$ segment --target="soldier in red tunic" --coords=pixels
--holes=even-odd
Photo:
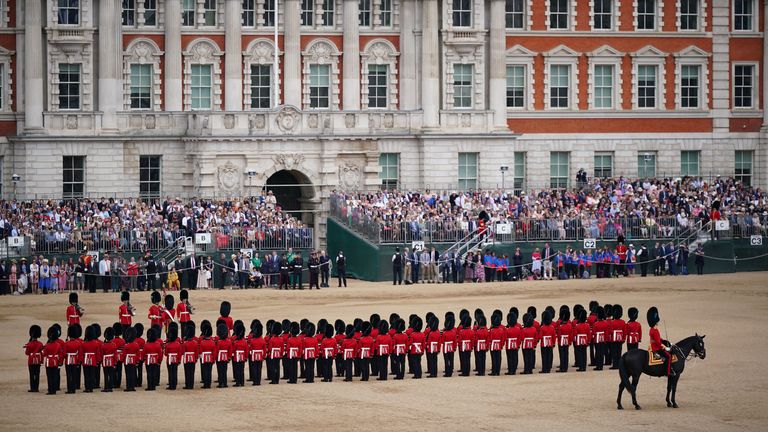
[[[629,320],[625,326],[625,331],[627,347],[627,351],[629,351],[637,348],[642,339],[642,325],[637,321],[638,315],[638,309],[632,306],[628,311],[628,316]]]
[[[614,305],[612,313],[613,317],[611,328],[612,338],[611,347],[612,365],[609,369],[618,369],[618,365],[622,354],[622,350],[625,339],[625,332],[626,324],[622,318],[623,314],[623,307],[620,305]]]
[[[233,331],[234,336],[232,340],[232,363],[234,387],[243,387],[245,380],[245,363],[248,357],[249,346],[248,341],[245,337],[245,327],[241,321],[237,321],[234,326]]]
[[[592,337],[590,326],[587,322],[587,314],[585,309],[581,308],[579,311],[578,319],[578,323],[575,327],[574,334],[574,342],[577,371],[582,372],[586,371],[587,361],[587,348],[589,347]]]
[[[135,314],[135,310],[130,303],[130,293],[124,290],[121,294],[121,304],[119,307],[119,321],[121,325],[126,326],[132,326],[132,318]]]
[[[397,318],[394,327],[395,332],[392,336],[393,342],[393,351],[392,358],[394,358],[394,375],[395,375],[394,379],[401,380],[404,378],[405,370],[405,359],[409,348],[408,345],[408,336],[404,333],[405,329],[405,322],[402,318]]]
[[[375,341],[371,334],[372,327],[370,322],[365,321],[362,325],[362,334],[359,343],[358,352],[357,354],[361,362],[360,370],[361,368],[361,381],[368,381],[370,372],[370,364],[375,345]]]
[[[410,359],[409,363],[411,366],[414,379],[420,379],[422,376],[422,357],[424,352],[426,337],[422,332],[423,322],[421,318],[417,316],[415,316],[412,321],[408,344],[409,344],[409,353],[408,355]]]
[[[161,314],[163,323],[163,327],[167,336],[168,328],[170,323],[175,321],[175,316],[174,299],[173,295],[169,294],[164,297],[164,306],[161,310]]]
[[[159,381],[160,368],[160,364],[162,360],[163,352],[162,345],[159,339],[160,326],[154,326],[147,331],[147,341],[144,346],[143,351],[143,359],[146,366],[147,374],[147,385],[145,391],[154,391]]]
[[[605,312],[603,307],[599,306],[596,309],[596,314],[597,318],[592,327],[595,350],[595,366],[594,370],[603,370],[605,352],[606,336],[608,330],[605,320]]]
[[[194,389],[194,384],[195,368],[199,353],[199,346],[195,336],[195,325],[193,321],[187,321],[183,327],[184,329],[184,341],[182,344],[182,359],[184,366],[184,370],[185,382],[184,389]]]
[[[346,326],[345,333],[345,338],[341,343],[340,351],[342,356],[345,375],[344,381],[352,381],[353,373],[353,366],[356,355],[358,344],[357,340],[355,337],[355,328],[352,324]]]
[[[345,332],[346,328],[346,325],[343,320],[337,319],[334,323],[335,334],[334,336],[337,346],[335,361],[336,377],[340,377],[344,375],[344,369],[343,362],[342,353],[340,349],[342,341],[346,338]]]
[[[254,386],[261,384],[262,367],[266,352],[266,342],[263,336],[263,326],[260,321],[255,319],[251,323],[250,327],[251,331],[248,338],[249,382],[250,380]]]
[[[425,347],[427,362],[427,378],[436,378],[438,371],[438,356],[441,351],[441,341],[442,335],[439,329],[439,319],[433,315],[428,319],[426,335],[426,343]]]
[[[661,338],[660,333],[656,326],[660,320],[659,314],[656,307],[651,307],[647,312],[647,319],[650,330],[649,328],[650,349],[649,356],[652,356],[654,352],[658,354],[665,360],[668,376],[675,376],[676,372],[671,367],[671,362],[670,343],[667,341]]]
[[[315,323],[308,322],[304,330],[305,337],[302,340],[302,357],[305,363],[305,377],[303,382],[308,383],[313,383],[315,376],[315,367],[318,351],[318,342],[315,334],[316,328]]]
[[[178,331],[179,327],[176,322],[171,322],[167,329],[165,345],[165,351],[168,379],[168,383],[167,390],[176,390],[178,373],[178,366],[181,362],[182,358],[182,344],[178,337]]]
[[[538,332],[534,325],[534,317],[527,313],[523,315],[522,345],[524,366],[523,374],[531,374],[533,373],[535,353],[535,349],[538,343]]]
[[[502,318],[502,312],[498,310],[493,313],[491,320],[491,328],[489,331],[489,345],[491,360],[491,371],[489,375],[494,376],[500,376],[501,360],[501,353],[506,337],[506,328],[501,324]]]
[[[320,344],[320,358],[321,356],[323,382],[331,382],[333,377],[333,363],[337,350],[337,343],[334,334],[334,327],[326,324],[325,331],[325,335]]]
[[[184,324],[191,321],[192,308],[188,300],[189,295],[187,290],[184,289],[180,291],[180,301],[176,308],[176,316],[180,324],[182,324],[181,329],[184,329],[183,323]]]
[[[114,378],[112,388],[120,388],[122,383],[122,372],[124,364],[123,348],[125,344],[125,340],[123,339],[124,327],[119,323],[114,323],[113,328],[113,342],[116,348],[115,355]]]
[[[444,377],[451,377],[453,373],[454,367],[455,352],[457,347],[458,335],[458,331],[455,327],[455,316],[452,311],[445,314],[444,324],[445,326],[442,332],[440,343],[443,354],[444,362]]]
[[[85,393],[92,393],[94,388],[96,388],[96,378],[99,366],[101,360],[100,356],[101,344],[96,335],[96,328],[92,325],[85,328],[85,339],[82,345],[83,359],[83,373],[84,377]]]
[[[517,308],[512,308],[507,316],[507,326],[505,330],[505,350],[508,368],[506,375],[515,375],[518,365],[519,357],[518,353],[522,336],[522,328],[518,322]]]
[[[201,334],[199,342],[199,356],[201,367],[202,388],[207,389],[211,388],[212,376],[212,372],[214,361],[214,357],[216,349],[216,343],[212,338],[213,332],[211,324],[208,320],[203,320],[201,323]]]
[[[553,351],[556,341],[556,331],[554,325],[552,324],[553,314],[552,310],[547,309],[542,316],[542,323],[539,329],[539,336],[541,350],[542,366],[540,373],[550,373],[553,362]]]
[[[218,340],[216,341],[215,354],[217,373],[217,388],[224,388],[228,387],[227,376],[228,365],[232,355],[232,341],[228,338],[229,330],[225,322],[220,322],[217,326],[217,332]]]
[[[557,340],[560,363],[558,370],[555,372],[563,373],[567,372],[569,364],[569,348],[571,344],[574,330],[572,323],[570,321],[570,311],[567,305],[563,305],[560,310],[559,324],[557,328]]]
[[[278,322],[273,322],[271,330],[271,334],[267,341],[267,361],[268,377],[270,380],[270,384],[279,384],[280,374],[280,360],[283,356],[284,344],[281,336],[282,328],[281,324]]]
[[[69,297],[69,305],[66,310],[66,315],[68,326],[71,326],[76,324],[80,324],[80,319],[84,313],[84,309],[79,306],[78,301],[78,294],[74,292],[70,292]]]
[[[150,327],[163,325],[163,318],[160,304],[161,300],[161,294],[156,291],[152,291],[151,296],[151,302],[152,304],[149,308],[148,317],[150,321]]]
[[[225,322],[228,332],[231,332],[233,329],[233,320],[230,315],[231,311],[231,304],[227,301],[223,301],[220,306],[220,316],[217,320],[222,320]]]
[[[123,348],[126,383],[126,387],[123,391],[130,392],[134,392],[135,390],[137,376],[136,369],[139,362],[140,351],[139,346],[135,341],[136,333],[135,329],[132,327],[127,327],[124,333],[125,344]]]
[[[387,381],[388,369],[387,365],[390,354],[393,349],[393,341],[389,333],[389,323],[385,320],[381,320],[379,324],[379,332],[375,339],[374,348],[374,352],[376,352],[378,356],[378,368],[379,376],[376,380]]]
[[[78,323],[68,328],[68,338],[64,346],[65,352],[65,363],[67,383],[67,394],[74,394],[80,379],[80,366],[82,363],[82,341],[80,337],[82,333],[82,329]]]
[[[40,369],[42,362],[42,358],[43,344],[38,340],[41,336],[41,327],[38,325],[32,325],[29,330],[29,341],[24,346],[25,354],[28,358],[28,365],[30,385],[28,392],[39,392],[39,387]]]
[[[60,331],[59,327],[54,325],[49,328],[47,334],[48,340],[42,350],[43,362],[45,366],[48,386],[48,395],[55,395],[60,386],[60,366],[63,364],[64,354],[63,346],[59,343]]]
[[[296,384],[298,381],[298,362],[302,355],[303,342],[300,336],[300,326],[298,322],[291,322],[289,330],[290,331],[290,335],[286,342],[286,347],[287,361],[286,363],[287,369],[286,376],[287,374],[289,384]]]
[[[467,314],[462,318],[461,325],[458,335],[460,369],[460,376],[470,376],[471,356],[475,340],[475,334],[471,327],[472,326],[471,317]]]
[[[111,392],[114,385],[115,377],[115,367],[117,363],[117,346],[114,342],[114,327],[107,327],[104,331],[104,341],[100,347],[100,356],[102,361],[102,365],[104,378],[104,387],[101,392]]]
[[[135,334],[135,342],[139,348],[139,354],[137,358],[136,379],[135,387],[141,387],[143,384],[143,372],[144,360],[143,351],[145,343],[146,343],[143,337],[144,333],[144,327],[142,323],[138,323],[134,326]]]
[[[484,376],[486,367],[486,355],[488,348],[489,332],[487,328],[487,321],[482,311],[476,321],[476,328],[474,336],[475,363],[475,367],[478,376]]]

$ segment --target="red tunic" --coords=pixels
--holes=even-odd
[[[502,350],[503,345],[506,338],[506,328],[501,325],[490,329],[489,334],[489,347],[491,351],[498,351]]]
[[[305,337],[302,341],[302,356],[305,360],[317,358],[318,344],[316,338],[312,337]]]
[[[570,321],[561,322],[557,329],[557,334],[558,346],[568,346],[572,343],[573,337],[574,328]]]
[[[375,339],[374,348],[374,352],[378,355],[388,355],[392,352],[394,347],[394,343],[391,336],[387,334],[379,335]]]
[[[611,319],[607,319],[603,321],[605,324],[605,342],[609,342],[607,343],[613,342],[613,320]]]
[[[116,349],[115,356],[115,362],[122,363],[123,361],[123,348],[125,344],[124,338],[123,340],[122,337],[115,337],[112,341],[115,345]]]
[[[360,339],[358,346],[358,358],[363,359],[370,359],[374,351],[375,342],[372,336],[365,336]]]
[[[608,327],[604,320],[600,320],[595,322],[593,326],[594,343],[606,343]]]
[[[82,342],[83,364],[85,366],[98,366],[101,361],[101,342],[98,340],[90,340]]]
[[[28,357],[28,365],[42,365],[42,358],[43,344],[38,340],[33,340],[24,345],[25,353]]]
[[[135,342],[126,343],[123,348],[124,356],[124,361],[125,365],[138,365],[140,358],[140,349],[138,344],[134,341]]]
[[[555,329],[553,325],[542,325],[539,330],[539,338],[542,348],[550,348],[555,346],[556,334]]]
[[[63,364],[64,353],[60,344],[55,341],[45,345],[42,351],[43,360],[46,368],[51,367],[58,367]]]
[[[287,355],[289,359],[297,359],[301,357],[303,349],[303,342],[299,336],[289,337],[286,344]]]
[[[408,349],[408,336],[403,333],[396,333],[392,336],[393,342],[393,354],[398,355],[402,355],[407,353]]]
[[[231,332],[233,329],[234,322],[231,316],[224,317],[221,317],[221,316],[217,319],[224,321],[224,322],[227,327],[229,332]]]
[[[163,352],[161,341],[157,340],[155,342],[149,342],[145,343],[143,350],[143,355],[142,359],[147,365],[151,365],[160,364],[162,360]]]
[[[443,334],[440,337],[440,345],[444,353],[449,353],[456,352],[456,347],[458,346],[459,336],[459,331],[454,328],[448,330],[443,330]]]
[[[279,359],[283,357],[283,353],[284,347],[283,339],[279,336],[273,336],[268,339],[267,344],[268,353],[267,354],[269,359]]]
[[[217,362],[229,362],[232,356],[232,341],[229,339],[220,339],[216,344],[216,352],[215,357]]]
[[[252,338],[248,341],[249,349],[249,360],[255,362],[262,361],[265,359],[267,347],[266,340],[262,337],[258,337],[256,338]]]
[[[459,331],[458,341],[459,343],[459,349],[461,352],[472,351],[474,347],[475,339],[475,333],[471,328],[467,328]]]
[[[132,315],[127,305],[123,304],[122,303],[119,307],[119,322],[124,326],[128,326],[132,325]]]
[[[358,346],[358,342],[353,338],[347,338],[342,340],[340,349],[343,360],[351,360],[355,358]]]
[[[538,343],[538,332],[535,327],[527,327],[522,329],[522,349],[535,349]]]
[[[116,354],[117,350],[117,346],[115,344],[113,340],[106,342],[102,342],[100,349],[100,355],[103,367],[114,367],[117,362]]]
[[[577,324],[574,331],[574,344],[578,346],[588,345],[591,341],[592,337],[589,323],[586,322]]]
[[[163,323],[163,318],[161,314],[161,310],[159,306],[155,305],[151,305],[149,309],[148,317],[150,320],[150,327],[157,325],[157,326],[161,326]]]
[[[626,323],[625,328],[626,342],[629,344],[639,344],[642,339],[642,327],[640,323],[636,321],[633,321]]]
[[[82,340],[78,339],[72,339],[65,342],[64,348],[65,354],[65,365],[80,365],[82,362]]]
[[[520,348],[520,346],[522,335],[522,330],[521,325],[517,324],[511,327],[507,327],[505,331],[505,335],[506,339],[505,344],[505,350],[516,350]]]
[[[423,332],[411,332],[409,336],[409,350],[410,354],[416,355],[420,355],[424,353],[424,346],[426,338]]]
[[[198,358],[199,351],[199,347],[197,341],[193,339],[189,339],[182,343],[182,353],[183,363],[196,363]]]
[[[199,341],[199,354],[201,363],[213,363],[215,360],[216,342],[210,338],[203,339]]]
[[[190,321],[191,319],[190,313],[188,308],[186,302],[183,301],[176,305],[176,315],[178,318],[180,323],[184,323]]]
[[[336,339],[332,337],[329,338],[325,337],[320,344],[320,354],[323,358],[328,359],[335,357],[337,353],[337,346]]]
[[[183,351],[181,342],[177,339],[172,342],[165,342],[165,350],[166,360],[167,364],[178,364],[181,362],[182,356]]]
[[[664,349],[661,339],[660,333],[658,329],[652,326],[649,331],[650,345],[652,351],[658,351]]]
[[[625,330],[626,324],[623,320],[619,319],[613,319],[611,329],[611,338],[613,342],[624,343],[625,339]]]
[[[440,352],[441,348],[441,331],[430,331],[426,337],[426,352],[435,354]]]
[[[247,339],[244,338],[240,339],[235,339],[232,343],[232,361],[236,363],[241,363],[246,361],[248,357],[249,343]]]
[[[488,349],[489,332],[487,328],[483,327],[479,327],[475,332],[475,342],[474,346],[476,351],[487,351]]]
[[[67,306],[66,313],[67,323],[69,327],[76,324],[80,324],[80,318],[83,313],[77,310],[74,305]]]

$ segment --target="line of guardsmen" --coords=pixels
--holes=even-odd
[[[600,305],[594,300],[587,311],[582,305],[574,305],[572,320],[570,307],[562,305],[557,318],[553,306],[545,308],[539,323],[536,307],[530,306],[520,321],[518,308],[511,307],[503,324],[504,313],[497,309],[491,314],[489,327],[484,311],[477,308],[472,316],[467,309],[460,310],[458,323],[453,312],[445,313],[442,328],[437,316],[430,311],[423,319],[414,313],[407,322],[394,312],[387,321],[374,313],[367,321],[357,317],[350,325],[338,319],[332,323],[324,318],[315,324],[304,318],[300,322],[253,319],[247,332],[244,322],[230,318],[231,304],[223,301],[215,327],[207,320],[201,321],[199,335],[189,315],[194,312],[186,291],[182,291],[180,308],[173,309],[172,301],[161,309],[158,295],[152,294],[147,338],[143,340],[144,326],[129,321],[134,312],[125,293],[119,308],[120,320],[104,330],[97,323],[86,326],[84,340],[79,319],[68,320],[67,340],[61,340],[61,327],[56,323],[47,330],[47,343],[41,343],[41,328],[35,324],[29,329],[30,341],[24,346],[28,361],[31,392],[38,392],[41,365],[46,368],[49,395],[60,390],[60,367],[65,366],[67,393],[73,393],[80,388],[82,375],[86,393],[98,388],[105,393],[121,387],[125,375],[125,392],[143,386],[143,370],[146,370],[146,390],[151,391],[160,385],[160,366],[165,358],[168,390],[176,390],[179,365],[184,371],[184,389],[195,388],[195,368],[200,364],[203,388],[211,388],[213,365],[217,370],[217,388],[228,387],[228,370],[231,362],[235,387],[245,386],[246,363],[251,385],[261,385],[264,361],[268,383],[277,385],[281,378],[289,383],[314,382],[315,375],[330,383],[334,375],[350,382],[355,376],[366,382],[371,375],[386,381],[390,372],[397,379],[403,379],[407,371],[416,379],[422,378],[422,357],[426,355],[426,378],[438,377],[438,355],[443,354],[443,377],[453,376],[455,354],[459,355],[459,376],[470,376],[473,353],[476,375],[486,375],[486,354],[490,352],[491,364],[490,375],[501,375],[503,351],[506,356],[506,375],[517,374],[519,353],[523,352],[523,374],[532,374],[536,366],[536,348],[540,348],[541,373],[550,373],[553,367],[553,351],[557,347],[559,355],[558,372],[568,372],[569,348],[573,346],[577,371],[586,371],[588,351],[595,370],[602,370],[605,365],[617,365],[625,343],[628,350],[636,349],[642,337],[637,308],[628,309],[629,321],[624,322],[622,305]],[[163,326],[167,328],[165,341],[161,339]],[[76,297],[69,300],[80,310]]]

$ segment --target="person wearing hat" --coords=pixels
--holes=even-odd
[[[233,340],[229,338],[229,330],[226,323],[220,320],[217,325],[217,337],[215,350],[215,354],[217,371],[217,388],[224,388],[228,387],[227,376],[228,365],[232,357],[232,344]]]
[[[82,333],[81,325],[77,324],[68,328],[67,333],[67,340],[64,345],[66,377],[67,381],[67,394],[74,394],[77,387],[80,381],[80,375],[79,373],[83,355],[82,350],[82,341],[80,337]]]
[[[577,318],[578,322],[575,327],[574,334],[574,346],[576,361],[577,371],[582,372],[586,371],[587,363],[587,348],[589,347],[592,337],[590,325],[587,321],[587,312],[585,309],[581,308],[578,312]]]
[[[270,384],[279,384],[280,374],[280,361],[283,356],[284,344],[283,338],[281,337],[282,327],[280,322],[274,322],[271,327],[270,336],[266,342],[267,348],[267,359],[268,377],[270,380]]]
[[[628,316],[629,320],[626,324],[625,331],[627,347],[627,351],[637,349],[642,337],[642,325],[637,321],[638,315],[638,309],[632,306],[628,311]]]
[[[147,340],[143,348],[143,360],[146,366],[147,385],[145,391],[154,391],[159,382],[160,365],[163,353],[161,342],[159,340],[160,326],[150,328],[147,333]]]
[[[98,339],[95,325],[86,326],[84,342],[82,344],[83,366],[83,375],[84,379],[85,393],[92,393],[93,389],[97,387],[96,383],[98,374],[100,359],[100,349],[101,343]]]
[[[340,250],[336,258],[336,263],[338,283],[338,287],[342,287],[342,285],[347,288],[346,275],[346,259],[342,251]]]
[[[594,358],[595,366],[593,370],[603,370],[603,367],[605,359],[606,345],[608,338],[607,333],[609,329],[606,320],[605,322],[606,316],[605,309],[602,305],[595,308],[596,319],[592,327],[592,331],[595,350],[595,356]]]
[[[180,324],[182,325],[181,330],[186,338],[186,334],[184,331],[183,325],[191,320],[192,309],[188,299],[189,299],[189,295],[187,289],[182,289],[180,292],[180,301],[176,307],[176,316]]]
[[[125,372],[126,384],[125,392],[134,392],[137,384],[137,369],[140,359],[140,349],[139,345],[136,341],[136,331],[134,327],[127,327],[124,332],[125,345],[123,347],[123,352]]]
[[[163,325],[163,316],[160,303],[161,301],[161,294],[157,291],[151,291],[151,305],[149,308],[148,317],[150,320],[150,327],[158,326],[159,327]]]
[[[78,304],[78,294],[72,291],[69,295],[69,305],[66,309],[67,324],[70,326],[77,324],[80,324],[80,317],[84,314],[84,310]]]
[[[288,379],[288,384],[296,384],[298,379],[298,362],[301,357],[303,345],[302,339],[300,336],[300,327],[298,322],[291,322],[289,326],[289,336],[286,341],[287,360],[285,364],[287,368],[286,374]]]
[[[539,331],[540,347],[542,362],[542,369],[539,373],[550,373],[552,368],[553,360],[553,349],[555,345],[556,333],[556,329],[552,322],[553,316],[553,312],[548,309],[542,314],[542,322]]]
[[[266,341],[263,335],[263,326],[261,322],[255,319],[251,323],[250,327],[251,331],[249,335],[248,344],[249,374],[249,381],[251,381],[254,386],[260,385],[261,381],[263,360],[265,359],[266,349]]]
[[[425,348],[427,363],[427,378],[437,378],[437,373],[438,355],[441,350],[441,333],[439,329],[439,319],[434,315],[427,315],[427,328],[425,332]],[[420,363],[420,357],[417,361]],[[416,330],[416,326],[414,326],[414,330]],[[420,365],[417,367],[420,369]]]
[[[667,376],[674,376],[677,374],[671,366],[671,356],[670,349],[671,345],[668,341],[661,338],[660,333],[657,327],[660,319],[657,307],[651,307],[647,312],[647,320],[649,327],[650,351],[649,355],[657,354],[665,361],[667,370]]]
[[[402,284],[403,274],[403,256],[400,252],[399,247],[396,247],[391,260],[392,261],[393,279],[393,285],[397,285]]]
[[[50,268],[48,259],[43,259],[41,264],[39,268],[39,288],[42,290],[43,294],[47,294],[50,287]]]
[[[321,278],[320,287],[329,288],[330,263],[330,259],[327,254],[325,250],[321,250],[318,258],[320,266]]]
[[[304,263],[301,251],[294,253],[291,263],[292,273],[292,289],[296,290],[297,284],[299,290],[303,290],[302,282],[303,268]]]
[[[467,314],[459,317],[461,318],[461,327],[458,333],[459,354],[460,368],[460,376],[470,376],[471,357],[475,336],[472,326],[471,317]]]
[[[126,326],[132,326],[132,318],[135,314],[134,310],[130,303],[130,293],[127,291],[123,291],[121,294],[121,304],[119,307],[119,321],[121,325]]]
[[[387,366],[390,354],[393,349],[393,342],[392,338],[389,334],[389,323],[385,320],[381,320],[379,323],[378,333],[375,338],[374,349],[378,356],[378,368],[379,376],[376,380],[383,381],[387,381],[388,368]]]
[[[308,262],[309,276],[309,289],[311,290],[313,286],[318,289],[320,289],[319,280],[319,271],[320,263],[316,251],[312,251]]]
[[[55,395],[60,386],[60,366],[63,364],[64,354],[63,346],[59,343],[60,329],[58,326],[54,325],[48,329],[47,334],[48,340],[42,350],[43,363],[45,364],[48,389],[47,395]]]
[[[572,338],[574,329],[572,322],[570,320],[570,310],[567,305],[562,305],[560,309],[560,314],[557,327],[556,325],[557,338],[557,342],[560,362],[559,367],[555,372],[563,373],[567,372],[569,364],[569,348],[572,342]]]
[[[200,348],[197,340],[195,336],[195,324],[191,321],[187,321],[182,327],[184,334],[184,340],[181,348],[184,371],[185,384],[183,388],[189,390],[194,389],[195,366],[200,352]]]
[[[362,323],[362,331],[358,346],[357,356],[360,360],[361,365],[360,369],[361,381],[369,381],[370,365],[372,354],[374,350],[375,341],[371,334],[372,326],[370,322],[366,321]]]
[[[345,337],[342,341],[340,347],[344,370],[344,381],[352,381],[353,373],[353,366],[355,357],[358,347],[358,342],[355,336],[355,329],[354,325],[350,324],[345,327],[345,331],[344,333]]]
[[[612,360],[610,369],[618,369],[619,361],[621,356],[626,334],[625,335],[626,322],[622,319],[623,313],[623,306],[616,304],[612,308],[611,337],[610,352]]]
[[[176,390],[177,384],[178,366],[182,357],[182,344],[178,337],[179,325],[175,322],[171,322],[167,329],[167,337],[165,341],[164,348],[166,359],[168,382],[167,390]]]
[[[453,312],[446,312],[444,320],[444,328],[441,336],[440,343],[444,361],[444,377],[451,377],[454,370],[454,363],[457,340],[458,340],[459,333],[455,326],[455,316]]]
[[[234,326],[234,333],[232,341],[232,363],[234,387],[243,387],[245,382],[245,374],[244,370],[249,348],[248,340],[245,337],[245,326],[239,319]]]
[[[28,358],[28,364],[30,387],[29,392],[39,392],[39,387],[40,369],[42,362],[42,357],[43,345],[39,340],[41,336],[41,327],[38,325],[32,325],[29,330],[29,341],[24,346],[25,354]]]

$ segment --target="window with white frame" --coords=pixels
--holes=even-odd
[[[212,65],[206,64],[193,64],[191,67],[191,108],[194,110],[210,110],[212,107]]]
[[[452,23],[453,27],[471,27],[472,23],[471,19],[472,11],[472,0],[452,0]]]
[[[81,64],[75,64],[61,63],[59,66],[59,93],[58,97],[59,103],[59,109],[64,110],[76,110],[81,108]]]
[[[312,26],[313,24],[314,12],[315,14],[314,7],[314,0],[301,0],[301,26]]]
[[[255,4],[255,0],[242,0],[242,25],[245,27],[251,27],[255,26],[255,19],[256,13]]]
[[[656,26],[656,0],[637,0],[637,30],[655,30]]]
[[[613,178],[613,153],[609,152],[601,152],[599,153],[595,153],[594,158],[594,178]]]
[[[331,69],[330,65],[324,64],[312,64],[310,67],[310,84],[309,88],[310,92],[310,108],[330,108],[331,74]]]
[[[735,180],[739,181],[748,186],[751,185],[751,181],[753,168],[753,151],[747,150],[737,150],[735,153]]]
[[[733,66],[733,104],[734,108],[756,108],[755,74],[756,66],[752,64],[737,64]]]
[[[526,97],[525,93],[526,87],[526,81],[525,77],[526,73],[526,65],[509,65],[506,69],[506,104],[507,108],[525,108],[526,102],[525,104]]]
[[[569,173],[569,152],[550,152],[550,188],[563,190],[568,187]]]
[[[62,198],[79,198],[84,196],[85,176],[85,170],[86,156],[63,156],[62,187]]]
[[[276,0],[265,0],[263,5],[264,9],[263,15],[264,25],[266,27],[274,27],[275,23],[276,9]]]
[[[161,178],[162,168],[161,166],[162,156],[158,155],[141,155],[139,163],[139,187],[140,197],[145,199],[150,198],[159,198],[161,193]]]
[[[183,0],[182,5],[182,26],[195,26],[195,19],[196,11],[195,13],[196,0]]]
[[[323,26],[330,27],[334,26],[335,10],[335,0],[323,0]]]
[[[473,91],[473,73],[474,65],[470,64],[453,64],[453,92],[454,108],[471,108],[473,104],[473,99],[472,95]]]
[[[614,65],[594,65],[594,84],[594,100],[593,107],[597,109],[610,109],[614,108],[614,84],[615,69]]]
[[[701,65],[684,65],[686,64],[680,66],[680,92],[681,98],[680,102],[682,108],[700,108],[701,104]]]
[[[549,92],[550,108],[569,108],[570,82],[571,65],[564,65],[554,64],[549,66]]]
[[[505,9],[505,20],[507,29],[525,29],[525,9],[526,5],[524,0],[506,0]]]
[[[152,105],[152,77],[153,73],[151,64],[130,64],[130,103],[131,109],[151,109]]]
[[[696,176],[700,175],[700,151],[681,151],[681,170],[680,174],[683,176]]]
[[[359,25],[362,27],[370,27],[371,23],[371,0],[359,0]]]
[[[145,0],[144,5],[144,26],[153,26],[157,25],[157,0]]]
[[[368,66],[368,108],[387,108],[388,102],[388,76],[389,74],[388,65],[370,64]]]
[[[250,72],[250,82],[251,98],[250,107],[256,109],[267,109],[272,107],[272,88],[271,84],[272,78],[272,65],[258,64],[252,64]]]
[[[569,8],[569,0],[549,0],[549,29],[568,29],[569,25],[569,17],[570,13]]]
[[[388,27],[392,25],[392,0],[381,0],[380,9],[380,20],[382,26]]]
[[[217,4],[217,0],[204,0],[203,5],[203,10],[204,26],[216,26]]]
[[[593,0],[593,28],[600,30],[611,30],[613,27],[613,0]]]
[[[136,9],[135,0],[122,0],[122,26],[135,26],[135,15]]]
[[[513,173],[514,191],[515,195],[519,196],[525,190],[526,166],[526,152],[514,152],[514,169]]]
[[[733,0],[733,31],[755,31],[755,0]]]
[[[477,188],[478,174],[478,153],[458,153],[458,188],[462,190],[473,189]]]
[[[6,108],[7,100],[5,88],[6,80],[5,76],[6,70],[5,68],[6,64],[4,63],[0,63],[0,110],[5,110]]]
[[[390,190],[398,188],[399,172],[399,153],[381,153],[379,159],[380,172],[379,176],[381,183],[381,188],[385,190]]]
[[[656,167],[657,157],[656,153],[652,152],[643,152],[638,154],[638,178],[656,178]]]
[[[679,14],[680,30],[686,30],[693,31],[698,30],[699,24],[699,0],[679,0]]]
[[[658,65],[638,65],[637,70],[637,106],[640,108],[657,108],[658,75]]]
[[[57,13],[57,23],[63,25],[78,25],[80,22],[80,0],[58,0],[57,3],[58,8]]]

